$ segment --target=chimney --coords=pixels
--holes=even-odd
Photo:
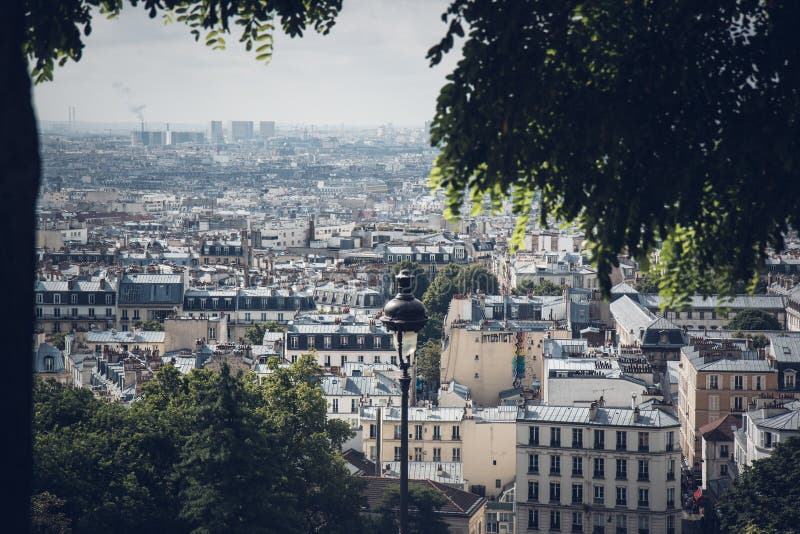
[[[590,421],[594,421],[596,419],[598,411],[598,403],[597,401],[593,401],[590,405],[589,416]]]
[[[640,411],[638,406],[634,408],[634,423],[636,423],[640,422]]]

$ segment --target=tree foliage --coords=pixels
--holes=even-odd
[[[418,534],[445,534],[449,531],[447,525],[437,512],[446,502],[446,498],[434,489],[419,483],[409,482],[409,533]],[[374,532],[397,532],[399,528],[398,508],[399,504],[399,483],[388,487],[378,510],[379,518],[374,528]]]
[[[780,330],[782,327],[778,320],[772,315],[762,310],[756,309],[746,309],[737,313],[728,325],[728,329],[735,330]]]
[[[144,331],[164,331],[164,328],[163,324],[156,320],[143,320],[141,321],[137,321],[133,324],[136,328]]]
[[[274,320],[266,323],[257,323],[248,328],[245,333],[245,338],[251,345],[259,345],[263,344],[264,334],[267,332],[280,332],[284,331],[284,327],[276,322]]]
[[[433,385],[430,389],[437,390],[440,378],[441,346],[440,341],[433,339],[427,339],[417,350],[414,357],[414,365],[417,375],[422,377],[425,381]]]
[[[800,499],[800,487],[797,483],[800,472],[800,438],[793,437],[775,447],[772,456],[754,462],[752,467],[745,467],[743,472],[733,486],[720,500],[720,519],[723,532],[770,532],[793,533],[800,532],[800,509],[796,506]]]
[[[548,280],[544,280],[538,283],[537,283],[532,280],[526,280],[520,283],[519,282],[517,289],[520,294],[529,294],[537,296],[558,296],[563,294],[564,287],[556,284]]]
[[[330,31],[342,6],[342,0],[293,0],[274,2],[263,0],[129,0],[131,7],[142,6],[152,19],[160,15],[166,23],[176,22],[185,24],[196,41],[202,39],[211,49],[226,49],[226,36],[237,30],[239,40],[247,51],[254,51],[256,61],[269,62],[273,51],[273,34],[277,25],[290,37],[300,37],[309,28],[325,35]],[[54,64],[62,66],[69,60],[77,61],[81,58],[84,46],[84,37],[90,36],[92,19],[97,13],[112,18],[118,16],[125,4],[125,0],[62,0],[55,2],[44,0],[25,0],[26,6],[24,51],[33,66],[32,77],[37,83],[53,79]]]
[[[800,196],[799,117],[800,53],[795,34],[800,18],[800,3],[788,1],[690,2],[519,0],[453,0],[442,18],[449,25],[445,37],[427,53],[433,65],[454,46],[455,38],[464,36],[463,57],[440,92],[431,130],[432,143],[441,149],[430,178],[431,185],[447,192],[447,216],[457,216],[467,195],[477,213],[487,196],[493,209],[499,209],[507,196],[518,219],[513,239],[520,244],[536,198],[541,224],[550,220],[575,221],[586,234],[603,291],[609,293],[611,268],[624,250],[647,267],[651,251],[660,249],[661,292],[669,309],[681,308],[692,294],[731,293],[739,280],[755,283],[757,270],[770,248],[783,249],[786,230],[800,227],[796,200]]]
[[[307,356],[291,367],[278,369],[261,385],[253,376],[234,376],[224,364],[219,373],[199,369],[184,377],[172,366],[164,366],[143,389],[142,398],[127,409],[120,405],[100,402],[87,390],[68,388],[51,381],[36,383],[34,419],[34,498],[44,502],[32,519],[41,522],[60,521],[60,511],[77,532],[127,532],[159,529],[168,532],[341,532],[359,529],[359,482],[349,476],[337,452],[351,431],[344,423],[326,421],[324,397],[315,382],[319,369]],[[64,501],[42,500],[45,492]]]

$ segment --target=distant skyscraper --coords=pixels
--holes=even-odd
[[[234,141],[253,139],[253,121],[231,121],[231,140]]]
[[[224,139],[222,121],[211,121],[210,143],[215,144],[224,144]]]
[[[275,121],[261,121],[259,127],[259,136],[262,138],[270,138],[275,136]]]

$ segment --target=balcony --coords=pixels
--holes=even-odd
[[[666,480],[671,481],[675,480],[675,473],[673,472],[668,472],[666,476]]]
[[[604,479],[604,472],[600,471],[596,471],[594,472],[593,473],[593,478],[596,479]]]
[[[638,452],[650,452],[649,445],[639,445],[638,450]]]
[[[578,449],[582,449],[583,448],[583,444],[582,441],[573,441],[572,444],[572,448]]]
[[[649,475],[640,473],[637,477],[637,481],[642,482],[649,482]]]
[[[561,474],[561,473],[560,469],[553,469],[551,468],[549,472],[549,475],[552,476],[560,476]]]
[[[583,477],[583,473],[582,470],[573,470],[572,473],[572,477]]]
[[[665,450],[668,452],[672,452],[674,449],[674,444],[672,443],[667,443],[666,448]]]
[[[640,508],[649,508],[649,501],[641,501],[641,500],[637,502],[637,506]]]
[[[626,472],[617,472],[615,476],[615,480],[621,480],[619,481],[626,480],[627,480],[628,477]]]

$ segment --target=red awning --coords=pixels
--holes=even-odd
[[[699,500],[702,496],[703,493],[703,489],[701,488],[697,488],[694,493],[693,496],[695,500]]]

